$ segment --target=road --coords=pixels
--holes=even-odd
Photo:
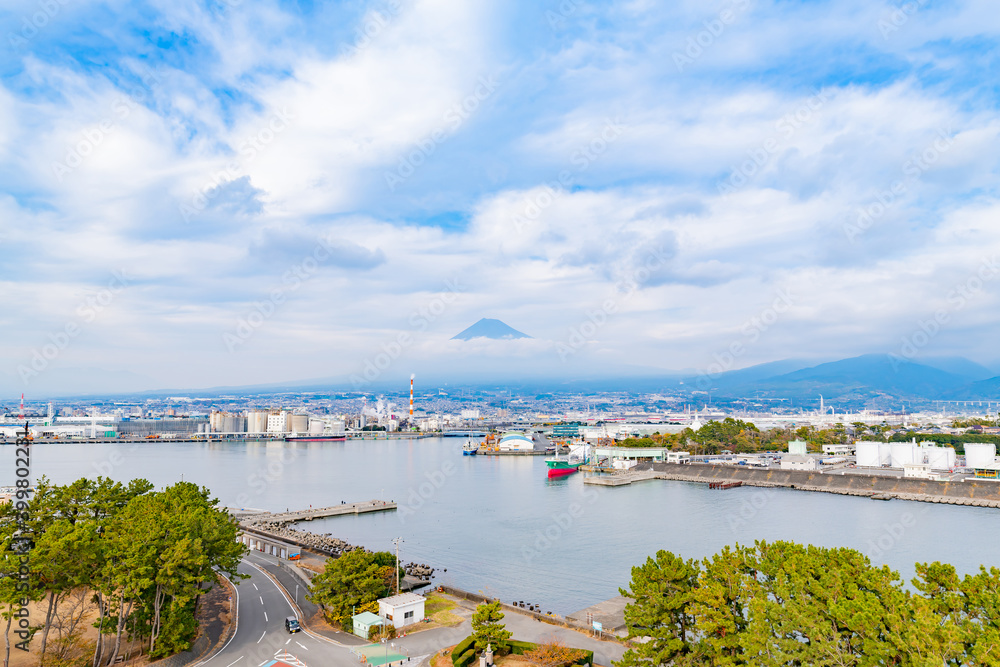
[[[307,631],[291,634],[285,630],[284,621],[287,616],[299,616],[286,595],[254,562],[265,560],[251,553],[238,566],[238,573],[250,575],[248,579],[241,580],[237,586],[237,627],[235,633],[220,651],[210,658],[198,663],[193,667],[258,667],[277,658],[293,664],[292,658],[309,667],[332,665],[338,667],[357,667],[358,662],[348,647]]]
[[[276,563],[276,558],[252,552],[239,563],[238,572],[250,576],[237,584],[237,630],[223,648],[210,658],[197,663],[192,667],[260,667],[275,659],[305,667],[358,667],[359,661],[348,645],[306,630],[291,635],[285,630],[284,621],[288,615],[300,616],[300,612],[293,602],[260,565]],[[595,650],[595,663],[605,665],[621,658],[625,649],[621,644],[594,640],[583,633],[554,626],[514,613],[506,615],[505,622],[518,640],[543,641],[556,637],[570,646]],[[453,612],[464,620],[458,627],[441,627],[419,631],[393,641],[389,651],[411,656],[413,666],[417,665],[427,656],[468,636],[471,630],[470,621],[475,605],[461,599]]]

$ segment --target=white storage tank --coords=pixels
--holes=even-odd
[[[887,466],[891,465],[891,445],[888,443],[879,443],[879,454],[880,466]]]
[[[309,416],[304,414],[294,414],[289,416],[289,419],[286,428],[288,432],[304,434],[308,432],[309,426]]]
[[[966,466],[970,468],[985,468],[993,465],[994,460],[996,456],[996,446],[992,443],[964,443],[966,459]]]
[[[858,442],[856,445],[856,455],[857,459],[856,464],[859,467],[863,467],[876,468],[881,466],[879,451],[880,443],[874,442]]]
[[[910,442],[897,442],[891,444],[891,461],[890,466],[894,468],[902,468],[907,465],[920,462],[916,460],[917,444]]]
[[[954,468],[956,459],[955,450],[950,447],[925,446],[921,448],[927,464],[934,470],[950,470]]]
[[[319,419],[310,419],[309,424],[309,435],[322,435],[325,429],[326,424],[323,420]]]

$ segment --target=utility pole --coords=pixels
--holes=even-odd
[[[392,540],[396,547],[396,594],[398,595],[400,591],[399,562],[399,545],[403,540],[400,536]]]

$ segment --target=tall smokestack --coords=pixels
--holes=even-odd
[[[24,416],[24,395],[22,391],[20,402],[20,405],[19,418],[23,418]]]
[[[409,414],[411,425],[413,420],[414,402],[414,374],[411,374],[410,383],[410,395],[409,410]]]

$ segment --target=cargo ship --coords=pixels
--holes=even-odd
[[[577,472],[584,463],[584,461],[580,461],[572,462],[566,459],[560,459],[547,459],[546,463],[548,467],[548,477],[550,478],[568,475]]]
[[[346,441],[346,434],[341,434],[339,435],[313,435],[291,436],[284,436],[285,441],[310,442],[342,442]]]

